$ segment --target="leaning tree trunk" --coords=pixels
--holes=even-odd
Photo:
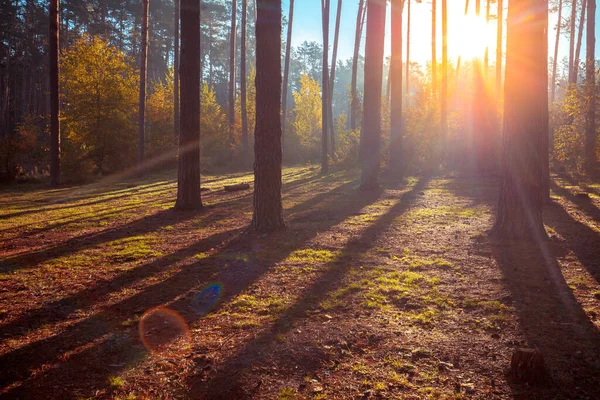
[[[378,0],[367,0],[367,20],[365,54],[365,75],[363,129],[364,134],[360,137],[365,141],[362,145],[363,152],[361,182],[360,186],[362,190],[371,190],[379,187],[378,178],[380,163],[381,117],[382,83],[384,48],[385,31],[386,3]]]
[[[179,77],[179,38],[180,9],[180,0],[174,0],[174,82],[173,92],[174,110],[174,134],[177,139],[179,137],[180,127],[180,120]]]
[[[229,121],[229,139],[230,151],[232,151],[234,147],[234,142],[235,106],[236,71],[236,38],[237,6],[237,0],[232,0],[231,32],[230,33],[230,46],[229,69],[229,95],[228,99],[229,111],[228,115]]]
[[[336,160],[335,149],[335,133],[333,117],[333,101],[336,66],[339,37],[340,24],[341,20],[342,0],[338,0],[334,41],[330,76],[329,91],[329,125],[331,144],[331,154],[333,159]]]
[[[595,74],[596,70],[595,65],[595,45],[596,39],[595,34],[596,0],[588,0],[587,7],[587,17],[586,58],[586,86],[588,98],[586,106],[586,152],[585,156],[586,172],[590,175],[595,174],[596,158],[596,140],[597,136],[596,129],[596,103]]]
[[[354,49],[352,67],[351,85],[350,106],[350,128],[353,132],[356,129],[357,125],[358,102],[357,93],[358,60],[361,40],[362,36],[362,31],[365,15],[365,0],[360,0],[356,24]]]
[[[328,146],[329,94],[329,78],[328,57],[329,35],[329,20],[330,0],[321,0],[322,6],[322,18],[323,40],[323,51],[322,74],[322,133],[321,142],[322,146],[321,153],[321,173],[324,174],[328,173],[329,164],[328,161]]]
[[[437,5],[436,0],[432,0],[432,27],[431,32],[432,62],[431,66],[432,74],[432,99],[435,101],[437,97],[437,50],[436,46],[437,16]]]
[[[49,69],[50,73],[50,102],[51,112],[50,163],[51,186],[55,187],[60,184],[60,106],[59,95],[60,91],[59,80],[59,65],[58,61],[59,57],[59,0],[52,0],[50,6],[49,54],[50,58],[50,65]]]
[[[240,79],[241,111],[242,133],[242,155],[244,168],[249,165],[249,151],[247,109],[246,65],[246,47],[247,15],[247,0],[242,0],[241,50],[240,69]]]
[[[583,0],[581,11],[578,31],[578,35],[575,54],[574,67],[574,83],[576,84],[578,80],[580,59],[580,53],[583,33],[586,16],[587,0]]]
[[[570,33],[569,51],[568,72],[568,79],[569,85],[574,83],[573,73],[574,69],[574,60],[575,38],[576,21],[577,11],[577,0],[571,0],[571,10]]]
[[[556,81],[557,63],[559,44],[562,21],[562,5],[563,1],[560,0],[558,7],[558,21],[556,33],[554,52],[552,71],[551,94],[551,103],[554,103],[555,99],[556,85]]]
[[[181,15],[181,100],[181,120],[179,150],[178,189],[175,208],[185,210],[202,208],[200,186],[200,153],[199,149],[200,127],[200,8],[199,0],[181,0],[181,7],[184,11]]]
[[[542,217],[543,195],[543,153],[549,150],[544,146],[548,123],[548,108],[547,31],[547,0],[511,0],[508,12],[504,122],[502,167],[503,171],[496,220],[491,233],[499,238],[510,239],[523,239],[539,241],[546,237]]]
[[[257,0],[257,19],[255,28],[256,36],[256,106],[254,184],[254,209],[251,227],[258,232],[271,232],[285,228],[282,212],[282,199],[281,195],[282,177],[281,171],[282,163],[280,107],[281,95],[281,22],[282,15],[281,0]]]
[[[402,82],[403,78],[402,73],[402,39],[402,23],[404,0],[393,0],[391,4],[391,63],[390,67],[391,71],[390,75],[391,81],[390,116],[391,121],[390,156],[390,164],[394,173],[400,173],[402,169],[402,133],[403,115]]]
[[[145,117],[146,95],[147,63],[148,37],[148,24],[149,0],[143,0],[142,30],[141,37],[141,44],[140,73],[139,96],[139,108],[138,131],[138,157],[137,172],[142,173],[144,157],[145,137]]]
[[[282,146],[286,145],[285,144],[287,115],[287,103],[289,80],[290,59],[291,53],[291,45],[293,24],[294,10],[294,0],[290,0],[289,16],[286,47],[285,64],[283,83],[282,92]]]

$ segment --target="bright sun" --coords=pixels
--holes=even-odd
[[[449,53],[454,57],[460,56],[464,59],[470,59],[478,57],[483,58],[486,46],[488,45],[492,51],[495,41],[495,24],[493,20],[486,24],[484,15],[479,17],[469,14],[461,17],[454,21],[455,25],[449,27],[448,43],[449,49]]]

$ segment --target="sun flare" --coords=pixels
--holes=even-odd
[[[449,27],[449,51],[455,57],[461,56],[464,59],[483,58],[486,47],[494,48],[495,42],[495,21],[491,21],[487,24],[484,15],[478,16],[472,14],[461,16],[454,26]]]

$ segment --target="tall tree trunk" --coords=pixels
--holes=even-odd
[[[441,8],[442,16],[442,77],[441,100],[441,131],[443,141],[447,141],[447,115],[448,71],[448,59],[447,32],[448,34],[447,25],[447,0],[442,0]]]
[[[588,99],[586,107],[586,153],[585,157],[586,171],[589,175],[595,174],[596,160],[597,135],[596,130],[596,100],[595,75],[596,71],[595,62],[595,45],[596,39],[595,34],[596,0],[588,0],[587,7],[587,22],[586,53],[586,82]]]
[[[242,154],[244,167],[249,164],[249,147],[248,132],[247,109],[246,67],[246,45],[247,37],[246,39],[247,21],[247,0],[242,0],[242,5],[241,50],[240,70],[241,102],[242,141]]]
[[[291,53],[291,45],[293,25],[294,9],[294,0],[290,0],[289,16],[288,21],[287,39],[286,44],[285,66],[283,82],[282,99],[282,145],[285,145],[286,132],[287,112],[287,103],[289,80],[290,61]]]
[[[409,90],[410,92],[410,44],[411,22],[411,0],[407,0],[407,43],[406,66],[406,85],[405,89],[407,98],[407,104],[410,105]]]
[[[49,54],[50,62],[49,68],[51,118],[50,163],[51,186],[55,187],[60,184],[60,111],[60,106],[59,95],[60,91],[59,80],[59,13],[59,0],[52,0],[50,4]]]
[[[180,59],[181,81],[181,120],[179,148],[178,186],[177,199],[175,208],[183,210],[198,209],[202,207],[200,187],[200,153],[199,149],[200,127],[200,2],[196,0],[181,0],[181,55]]]
[[[329,78],[328,57],[329,35],[329,22],[330,0],[321,0],[322,8],[323,46],[322,79],[322,135],[321,142],[322,146],[321,153],[321,173],[324,174],[328,173],[328,152],[329,102]]]
[[[586,18],[587,0],[583,0],[581,11],[580,18],[576,48],[574,64],[574,83],[577,83],[578,79],[580,62],[580,53],[582,41],[584,26]]]
[[[285,228],[282,211],[281,187],[282,183],[281,172],[282,163],[280,107],[281,93],[281,21],[282,15],[281,0],[257,0],[256,43],[256,110],[254,180],[254,209],[251,227],[259,232],[271,232]]]
[[[229,111],[228,115],[229,119],[229,137],[230,151],[232,151],[234,147],[234,135],[235,113],[236,67],[236,39],[237,25],[236,27],[237,19],[237,0],[232,0],[231,32],[230,37],[230,46],[229,69]]]
[[[357,126],[358,101],[357,94],[358,61],[360,46],[362,35],[362,29],[364,21],[366,8],[365,7],[365,0],[360,0],[358,9],[355,33],[355,38],[353,58],[351,82],[350,117],[350,129],[355,130]]]
[[[499,238],[535,240],[539,242],[546,237],[542,219],[543,193],[542,187],[543,173],[543,152],[548,151],[544,146],[544,137],[547,137],[548,101],[547,34],[546,30],[548,5],[547,0],[511,0],[508,12],[504,125],[503,144],[502,177],[496,221],[491,233]]]
[[[140,74],[139,97],[139,109],[138,132],[138,160],[137,169],[138,175],[142,173],[144,157],[145,127],[146,86],[147,72],[148,31],[149,0],[143,0],[142,29],[141,45]]]
[[[390,72],[391,88],[390,111],[391,128],[390,137],[390,164],[395,174],[402,172],[402,163],[403,101],[402,84],[403,86],[402,65],[402,43],[403,39],[402,24],[404,0],[393,0],[391,4],[391,59]]]
[[[173,100],[174,102],[174,134],[177,139],[179,137],[180,127],[180,118],[179,85],[179,34],[180,12],[180,0],[174,0],[174,88],[173,92],[174,96]]]
[[[333,159],[336,160],[335,151],[335,133],[333,115],[333,105],[334,89],[338,47],[340,26],[341,20],[342,0],[338,0],[335,31],[334,37],[334,41],[330,76],[329,93],[329,125],[331,144],[331,154]]]
[[[486,82],[486,86],[488,82],[489,58],[489,46],[486,44],[485,52],[484,57],[484,78]],[[488,26],[490,19],[490,10],[491,0],[487,0],[486,3],[486,27]]]
[[[503,0],[497,0],[497,8],[498,6],[497,15],[497,34],[496,41],[497,39],[496,48],[496,93],[497,99],[500,99],[502,95],[502,72],[503,38],[503,30],[504,16]]]
[[[577,0],[571,0],[571,10],[570,33],[569,53],[568,76],[568,80],[569,84],[575,83],[573,76],[574,66],[574,60],[575,38],[576,21],[577,13]]]
[[[553,104],[555,100],[556,84],[556,80],[557,64],[559,44],[560,36],[562,21],[562,2],[564,1],[560,0],[558,8],[558,22],[556,30],[556,34],[554,51],[552,71],[551,94],[551,101]]]
[[[432,72],[432,99],[435,101],[437,97],[437,50],[436,46],[437,24],[437,4],[436,0],[432,0],[432,28],[431,32],[432,62],[431,68]]]
[[[361,182],[361,190],[371,190],[379,187],[378,176],[380,165],[381,115],[382,83],[384,48],[385,31],[386,3],[378,0],[367,0],[367,18],[365,56],[365,74],[364,105],[362,145],[363,152]]]

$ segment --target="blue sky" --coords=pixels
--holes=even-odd
[[[316,41],[322,44],[322,31],[320,7],[321,0],[295,0],[294,26],[292,42],[293,46],[297,46],[304,41]],[[423,63],[430,59],[431,5],[428,1],[418,4],[413,0],[412,8],[411,35],[411,59]],[[478,39],[481,35],[472,35],[471,31],[460,31],[461,27],[465,27],[464,12],[464,0],[448,0],[449,26],[449,53],[451,58],[455,58],[465,47],[470,47],[469,41]],[[338,59],[346,59],[352,57],[354,42],[354,33],[359,0],[343,0]],[[549,36],[550,56],[553,52],[557,16],[553,13],[550,18],[550,31]],[[332,44],[337,4],[337,0],[331,0],[331,37],[330,41]],[[560,59],[568,54],[568,38],[561,34]],[[490,51],[495,52],[494,26],[491,26],[484,36],[488,36],[492,46]],[[390,51],[389,28],[389,8],[386,28],[386,56]],[[283,0],[283,9],[284,15],[288,15],[289,9],[289,0]],[[596,41],[596,55],[600,54],[600,40]],[[585,53],[585,33],[582,48],[582,57]],[[491,14],[495,14],[495,3],[491,8]],[[437,48],[441,51],[441,37]],[[562,13],[569,13],[567,6]],[[441,26],[438,26],[438,36],[441,32]],[[438,14],[441,7],[438,3]],[[438,17],[438,25],[442,19]],[[595,24],[599,24],[597,16]],[[496,25],[493,20],[490,25]],[[365,54],[362,48],[360,54]],[[404,13],[406,17],[406,5]]]

